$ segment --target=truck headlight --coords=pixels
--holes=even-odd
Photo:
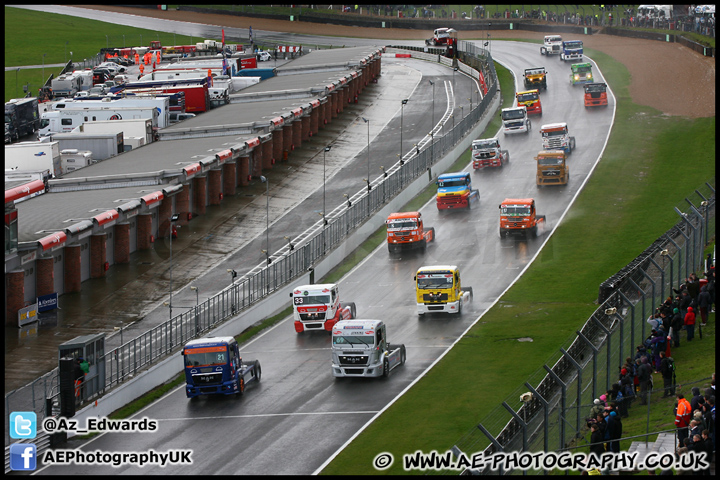
[[[575,80],[579,80],[579,75],[576,74],[574,77]]]

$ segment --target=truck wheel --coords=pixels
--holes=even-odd
[[[260,382],[261,378],[261,366],[259,360],[255,360],[254,364],[255,366],[254,371],[254,375],[257,382]]]
[[[351,318],[353,319],[357,318],[356,311],[356,305],[353,303],[355,302],[351,302],[347,304],[350,307],[351,311]]]
[[[434,227],[431,227],[430,230],[432,232],[431,235],[431,242],[434,242],[435,238],[435,231]]]
[[[505,150],[504,153],[505,162],[503,163],[508,163],[510,162],[510,158],[509,151],[507,150]]]
[[[386,357],[383,362],[383,375],[386,379],[387,378],[390,376],[390,368],[388,359]]]
[[[570,137],[570,147],[571,151],[575,149],[576,144],[575,141],[575,137]]]
[[[401,345],[401,356],[400,365],[404,365],[406,360],[406,352],[405,345]]]
[[[527,129],[526,133],[529,133],[531,129],[531,125],[532,125],[530,120],[528,118],[527,125]]]
[[[462,315],[462,308],[463,302],[462,295],[458,304],[458,308],[457,313],[458,315]]]
[[[545,47],[541,47],[540,50],[541,55],[546,55],[546,51]]]

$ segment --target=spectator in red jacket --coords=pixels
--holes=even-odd
[[[687,341],[691,341],[694,337],[695,318],[695,314],[692,307],[689,306],[687,309],[687,312],[685,316],[684,321],[685,328],[687,332]]]

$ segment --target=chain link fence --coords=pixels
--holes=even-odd
[[[699,268],[704,272],[703,251],[715,229],[715,188],[714,179],[697,190],[674,209],[680,217],[680,221],[627,266],[600,286],[599,307],[579,330],[530,377],[453,446],[453,451],[471,455],[482,451],[485,456],[498,452],[521,451],[556,451],[566,449],[585,434],[586,417],[595,398],[607,391],[617,379],[619,370],[627,356],[634,356],[636,345],[641,344],[649,334],[650,326],[646,320],[665,299],[692,272]],[[475,471],[484,474],[504,474],[513,472]],[[448,470],[437,472],[443,474],[458,473]],[[659,385],[654,391],[663,390]]]
[[[175,352],[189,340],[200,336],[304,274],[317,262],[336,247],[418,177],[424,175],[472,129],[482,117],[498,90],[497,78],[492,60],[488,52],[463,42],[473,62],[488,62],[482,66],[488,92],[459,120],[453,120],[453,126],[441,129],[436,128],[433,135],[426,137],[423,149],[413,147],[396,164],[385,170],[385,174],[367,182],[367,187],[362,189],[326,215],[327,225],[321,220],[294,240],[293,250],[287,245],[269,257],[272,261],[269,265],[264,262],[235,283],[201,303],[143,334],[115,348],[106,347],[107,351],[101,361],[105,363],[105,386],[92,390],[97,392],[93,397],[83,399],[86,403]],[[58,368],[28,385],[7,394],[5,398],[5,414],[7,420],[11,411],[35,411],[39,420],[46,417],[46,399],[58,396]],[[470,71],[471,67],[461,64],[461,71]],[[6,446],[9,441],[6,421]]]

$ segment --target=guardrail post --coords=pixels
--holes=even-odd
[[[671,255],[670,258],[670,262],[671,260],[670,269],[670,288],[672,291],[673,285],[674,276],[673,271],[674,263],[674,259]],[[669,236],[671,235],[666,234],[667,239],[676,247],[676,251],[680,253],[680,258],[681,260],[681,249],[679,245]],[[679,266],[678,271],[678,285],[680,284],[679,280],[680,268]]]
[[[527,425],[526,421],[517,414],[507,403],[503,400],[502,405],[522,427],[523,445],[523,451],[528,451],[527,438]],[[522,474],[527,474],[524,470]]]
[[[482,424],[477,424],[477,428],[481,430],[481,432],[485,434],[491,442],[494,445],[498,452],[504,452],[504,448]],[[501,465],[500,471],[500,475],[503,475],[503,470]]]
[[[567,386],[551,368],[544,364],[543,367],[548,373],[553,380],[561,387],[561,406],[559,410],[559,447],[557,448],[561,449],[565,448],[565,424],[564,415],[566,406],[566,402]]]
[[[577,380],[577,398],[576,402],[577,406],[576,411],[576,426],[575,437],[577,438],[579,433],[581,424],[580,416],[580,407],[582,404],[582,368],[566,350],[561,347],[560,350],[565,357],[570,360],[577,370],[578,379]],[[609,377],[609,371],[608,374]]]
[[[607,341],[606,368],[606,391],[610,391],[610,384],[609,379],[611,368],[610,369],[611,357],[611,334],[609,330],[593,315],[592,320],[602,329],[606,336]]]
[[[592,387],[592,395],[593,399],[598,398],[597,393],[597,356],[599,349],[595,347],[593,343],[585,337],[580,330],[576,330],[576,333],[580,339],[584,341],[593,351],[593,356],[592,360],[593,364]]]
[[[525,382],[525,386],[528,388],[535,398],[539,400],[543,406],[544,414],[544,444],[543,451],[550,451],[549,446],[549,402],[542,397],[528,382]],[[547,470],[544,469],[543,472],[547,474]]]

